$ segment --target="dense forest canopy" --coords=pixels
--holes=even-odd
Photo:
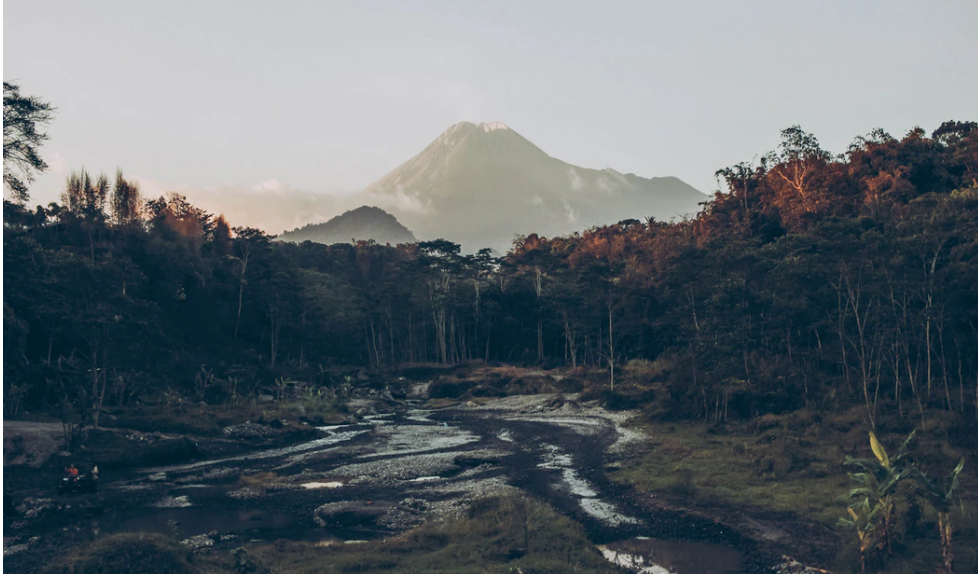
[[[632,219],[565,237],[522,236],[505,256],[462,255],[458,245],[444,239],[389,247],[369,242],[333,246],[274,242],[260,230],[234,227],[175,194],[143,202],[137,185],[118,173],[114,181],[80,172],[68,178],[63,202],[31,210],[19,203],[4,202],[4,415],[41,408],[89,412],[104,404],[127,404],[174,392],[191,395],[202,374],[258,390],[282,377],[329,384],[328,370],[337,364],[382,368],[405,362],[506,361],[605,368],[612,387],[615,367],[634,360],[656,361],[658,382],[667,389],[677,417],[735,418],[808,406],[830,409],[862,404],[871,422],[884,411],[913,418],[933,407],[974,414],[978,406],[978,127],[974,122],[947,122],[929,136],[918,128],[899,140],[877,129],[837,157],[821,149],[815,138],[796,127],[785,130],[780,148],[755,163],[742,163],[717,172],[729,191],[715,194],[698,216],[674,223]]]

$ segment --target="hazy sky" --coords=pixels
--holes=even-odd
[[[899,136],[917,124],[930,131],[945,119],[978,120],[978,1],[948,1],[810,2],[607,2],[536,1],[498,2],[271,2],[6,0],[3,4],[3,77],[59,107],[44,153],[53,169],[32,188],[36,200],[50,201],[59,194],[66,170],[83,166],[112,173],[118,165],[146,182],[144,186],[195,189],[269,184],[316,192],[361,189],[416,153],[448,126],[460,120],[504,122],[554,157],[585,167],[607,167],[648,177],[674,174],[705,192],[715,188],[714,171],[776,147],[779,129],[799,123],[832,151],[842,152],[854,136],[880,126]]]

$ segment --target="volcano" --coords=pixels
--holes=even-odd
[[[479,123],[461,122],[450,127],[418,154],[360,192],[358,202],[382,206],[422,239],[444,238],[460,243],[467,252],[488,246],[505,252],[517,235],[533,233],[546,236],[567,234],[597,225],[612,224],[624,219],[668,219],[696,212],[707,196],[675,177],[646,178],[609,169],[598,170],[578,167],[552,157],[511,128],[499,122]]]

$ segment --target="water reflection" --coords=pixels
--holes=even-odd
[[[739,571],[742,563],[742,556],[737,550],[719,545],[701,542],[672,541],[658,539],[636,538],[611,543],[598,547],[607,560],[630,570],[644,574],[732,574]]]

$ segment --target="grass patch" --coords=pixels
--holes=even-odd
[[[839,445],[822,443],[796,436],[779,436],[769,431],[758,436],[745,429],[722,435],[710,433],[707,425],[695,423],[675,423],[671,424],[651,424],[645,430],[654,438],[644,451],[623,461],[620,469],[612,474],[613,479],[646,492],[675,494],[692,498],[699,502],[754,507],[809,517],[833,525],[846,508],[837,498],[849,488],[849,479],[841,465],[845,456]]]
[[[262,403],[245,402],[237,405],[227,404],[218,405],[190,404],[140,406],[113,410],[114,419],[111,426],[147,432],[177,433],[204,436],[219,436],[225,427],[250,421],[266,424],[277,421],[289,423],[307,422],[311,425],[337,424],[349,421],[351,417],[344,405],[336,401],[310,400],[295,399]]]
[[[99,574],[118,573],[141,574],[202,574],[217,571],[202,564],[195,564],[189,548],[163,536],[152,534],[129,534],[114,535],[74,548],[64,556],[52,562],[43,570],[44,574]]]
[[[652,440],[635,448],[610,475],[614,481],[631,486],[637,491],[672,496],[703,506],[717,506],[783,513],[790,518],[814,520],[838,534],[844,546],[831,570],[842,573],[858,562],[854,548],[855,533],[837,527],[838,519],[846,514],[846,505],[840,498],[854,486],[843,463],[846,456],[871,458],[867,428],[858,409],[837,415],[820,417],[804,410],[784,415],[765,415],[746,422],[720,427],[704,423],[649,421],[642,425]],[[909,485],[897,507],[898,520],[895,556],[885,562],[886,573],[933,572],[940,552],[934,513],[921,502],[919,509],[911,510]],[[962,503],[954,514],[957,563],[966,571],[978,565],[975,498],[977,484],[973,464],[970,473],[961,476]],[[962,455],[970,462],[975,460],[974,453],[964,446],[956,448],[949,443],[947,429],[932,423],[927,432],[920,432],[915,457],[930,472],[943,477]],[[878,431],[882,443],[893,452],[906,437],[907,429],[894,427],[891,432]]]
[[[558,370],[545,371],[538,368],[528,368],[505,365],[489,365],[479,362],[459,366],[453,371],[440,374],[434,377],[428,389],[429,395],[433,400],[446,399],[472,400],[506,396],[548,393],[569,393],[578,392],[583,389],[583,382],[579,375],[585,371]]]
[[[425,525],[391,539],[359,544],[319,544],[292,542],[262,546],[253,550],[254,559],[272,572],[306,574],[386,571],[403,574],[436,572],[453,573],[506,573],[518,571],[540,573],[613,573],[619,571],[604,559],[586,537],[582,527],[542,504],[522,497],[509,498],[489,498],[476,501],[464,515],[445,523]]]

